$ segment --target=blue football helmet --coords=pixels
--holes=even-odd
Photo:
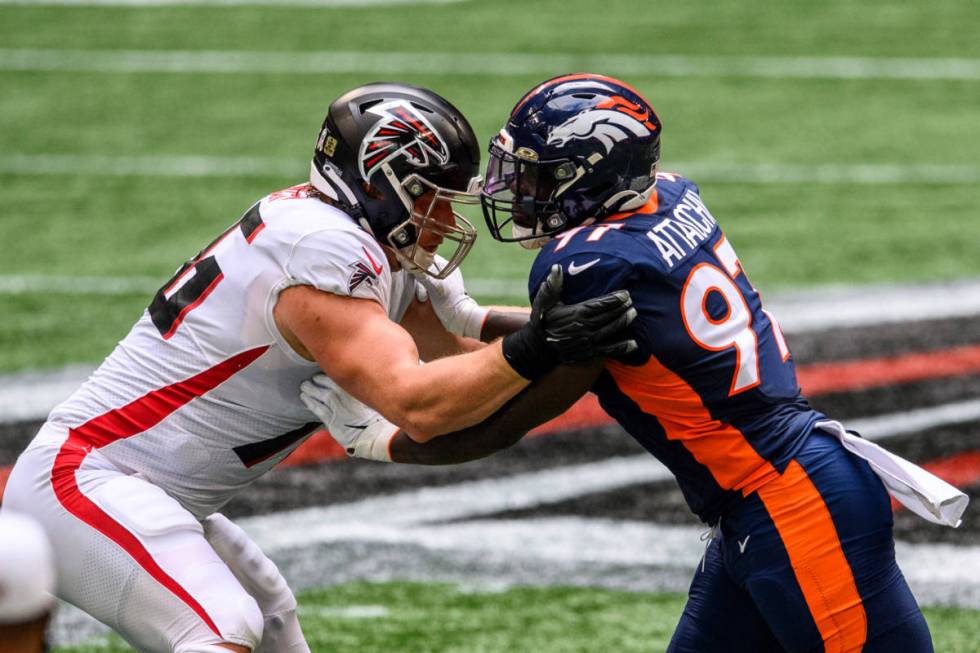
[[[572,74],[553,78],[532,89],[516,104],[505,127],[490,141],[490,158],[481,195],[484,217],[495,240],[520,243],[529,248],[541,246],[556,233],[601,219],[616,212],[640,208],[653,193],[660,150],[661,121],[652,106],[632,87],[616,79],[594,74]],[[509,236],[502,230],[510,224]]]

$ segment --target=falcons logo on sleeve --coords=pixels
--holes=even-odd
[[[351,263],[350,267],[354,269],[348,279],[348,289],[351,294],[361,285],[366,282],[371,286],[378,277],[367,264],[359,260]]]
[[[405,100],[393,100],[370,107],[367,111],[382,116],[363,140],[359,152],[359,168],[363,179],[369,180],[380,165],[395,158],[402,157],[411,165],[421,168],[434,164],[444,165],[449,162],[448,146],[421,113]]]
[[[351,263],[349,267],[353,269],[348,281],[348,287],[349,293],[353,294],[354,290],[367,281],[370,286],[377,280],[378,275],[382,273],[384,268],[376,262],[367,249],[362,247],[362,251],[370,262],[370,266],[362,260],[357,260]]]

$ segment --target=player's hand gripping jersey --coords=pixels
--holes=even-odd
[[[184,266],[161,288],[138,323],[85,384],[50,414],[49,422],[71,430],[58,461],[64,472],[81,465],[88,455],[102,456],[119,469],[138,474],[166,491],[199,518],[218,510],[234,493],[273,467],[322,424],[299,400],[298,385],[318,371],[318,366],[296,354],[278,333],[272,313],[281,290],[302,283],[330,293],[378,301],[397,322],[413,297],[414,281],[404,272],[393,273],[379,244],[344,213],[312,196],[310,187],[304,185],[271,194],[249,209],[242,218]]]
[[[763,308],[759,294],[748,280],[731,245],[699,197],[697,186],[682,177],[660,173],[653,199],[636,212],[613,216],[599,223],[562,232],[541,251],[532,268],[528,288],[536,290],[552,264],[560,263],[565,271],[563,301],[572,302],[622,288],[630,290],[639,317],[632,323],[640,349],[622,361],[610,362],[594,387],[603,408],[674,473],[691,508],[704,522],[712,523],[740,495],[746,495],[783,471],[815,423],[825,418],[801,397],[790,352],[773,316]]]

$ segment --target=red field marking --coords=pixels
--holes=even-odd
[[[930,352],[906,354],[901,356],[808,365],[798,368],[797,375],[801,386],[806,394],[813,395],[883,386],[905,382],[941,378],[980,372],[980,344]]]
[[[885,386],[893,384],[912,381],[943,378],[980,372],[980,344],[935,351],[872,359],[866,359],[806,365],[797,367],[797,377],[806,395],[813,396],[835,392]],[[602,411],[595,396],[588,393],[564,414],[534,429],[530,435],[541,435],[558,432],[590,428],[610,424],[614,421]],[[346,457],[343,449],[324,431],[318,431],[278,466],[283,467],[306,465]],[[0,467],[0,492],[9,474],[9,467]],[[966,486],[978,480],[975,476],[970,476]]]
[[[278,465],[278,467],[290,467],[315,464],[322,461],[344,458],[348,456],[342,446],[335,441],[325,429],[317,431],[299,447]]]
[[[599,405],[594,395],[589,394],[581,399],[562,415],[536,428],[529,433],[530,436],[543,435],[563,431],[589,428],[612,422]],[[344,449],[331,438],[326,430],[320,430],[315,433],[282,462],[277,467],[289,467],[313,464],[323,461],[347,457]]]

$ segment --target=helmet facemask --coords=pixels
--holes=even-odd
[[[386,244],[390,246],[402,267],[414,275],[425,274],[438,279],[446,278],[459,266],[474,244],[477,234],[474,225],[455,209],[455,205],[478,205],[480,201],[479,189],[482,181],[481,177],[471,178],[466,191],[458,191],[441,187],[417,174],[411,174],[400,180],[389,165],[383,163],[381,170],[407,210],[407,218],[390,230],[386,236]],[[437,252],[442,260],[436,257]]]
[[[540,247],[568,223],[561,211],[556,197],[578,178],[580,167],[569,159],[539,161],[534,151],[524,148],[512,153],[492,141],[486,179],[481,196],[485,218],[494,238],[503,242],[519,242],[528,249]],[[504,229],[510,225],[510,235],[505,235]]]

